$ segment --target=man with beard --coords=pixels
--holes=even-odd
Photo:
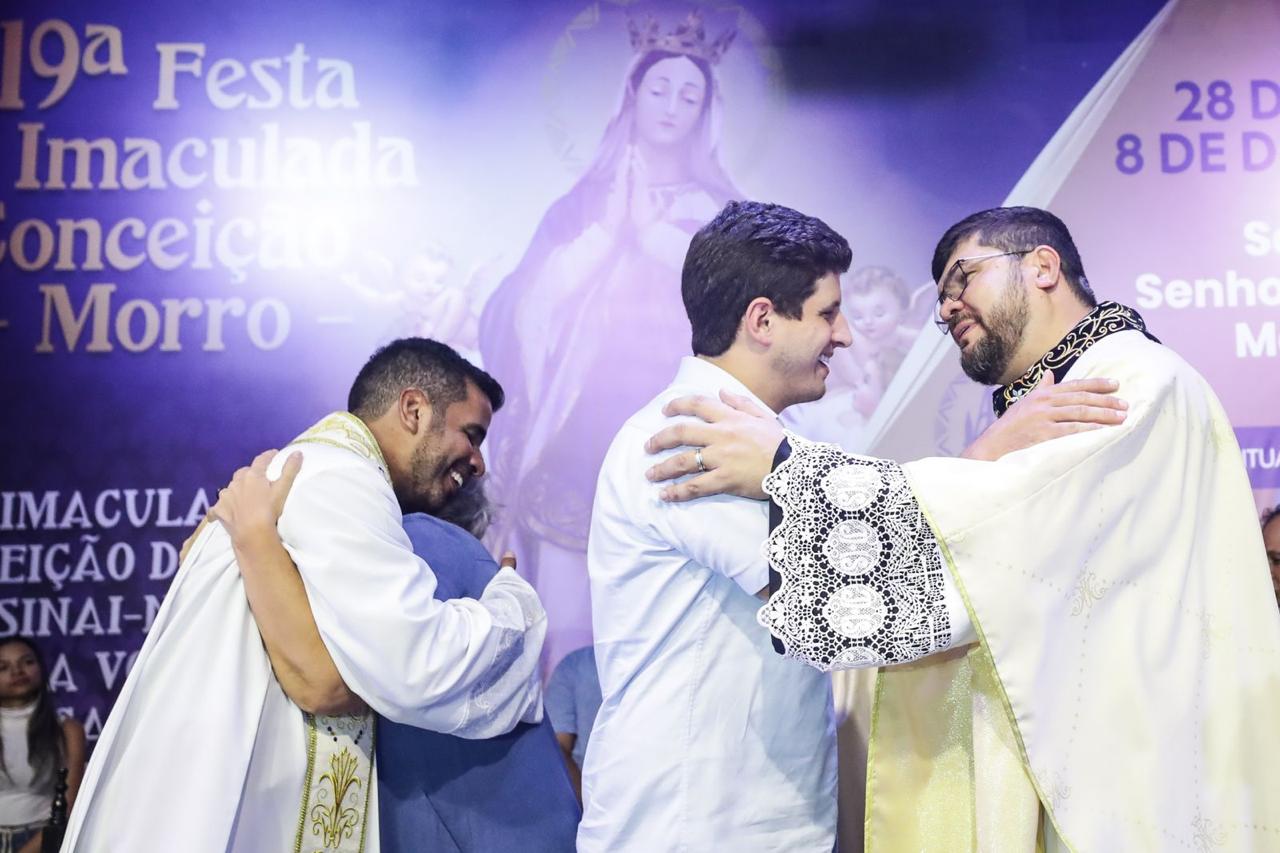
[[[98,741],[67,831],[64,851],[183,851],[189,853],[297,850],[377,853],[378,833],[373,712],[399,722],[473,738],[494,736],[542,715],[537,665],[546,619],[535,592],[508,567],[496,573],[479,598],[436,601],[434,572],[414,554],[400,519],[407,512],[436,510],[485,467],[479,446],[504,395],[497,382],[441,343],[412,337],[394,342],[375,353],[353,382],[347,411],[328,415],[291,444],[307,455],[284,453],[236,476],[264,488],[276,477],[278,504],[218,502],[211,522],[196,534]],[[351,704],[313,676],[318,658],[362,701]],[[255,571],[281,558],[297,565],[297,571]],[[259,627],[253,615],[270,612]]]
[[[578,851],[722,850],[832,850],[836,825],[834,738],[829,678],[774,655],[768,637],[756,627],[757,594],[768,586],[768,565],[760,546],[769,529],[766,505],[728,497],[689,506],[663,503],[641,477],[652,461],[643,448],[646,437],[663,424],[663,403],[683,395],[727,390],[747,396],[771,418],[794,404],[822,397],[832,354],[850,343],[850,330],[842,312],[839,276],[851,263],[848,243],[822,221],[779,205],[733,201],[692,238],[682,271],[682,297],[692,330],[692,347],[667,389],[628,420],[613,440],[599,475],[588,549],[595,651],[602,696],[583,770],[584,817],[578,835]],[[939,591],[939,606],[961,617],[965,609],[959,596]]]
[[[1148,334],[1136,312],[1115,303],[1095,303],[1076,247],[1062,222],[1042,209],[1002,208],[975,213],[946,231],[933,256],[940,318],[958,345],[964,371],[978,382],[996,383],[993,439],[1031,400],[1022,397],[1043,381],[1106,375],[1118,380],[1129,407],[1123,424],[1040,444],[993,460],[991,441],[964,459],[927,459],[905,464],[853,455],[788,434],[742,399],[678,401],[667,410],[708,419],[669,427],[650,441],[651,450],[695,445],[655,466],[654,479],[707,472],[666,488],[669,501],[723,493],[771,499],[769,554],[778,577],[758,618],[786,654],[819,669],[880,666],[868,773],[866,840],[868,850],[1044,850],[1270,849],[1280,835],[1280,732],[1255,724],[1280,703],[1280,633],[1240,452],[1222,408],[1200,375]],[[954,585],[965,604],[961,620],[945,607],[941,589]],[[957,631],[972,629],[978,641],[962,649],[944,648]]]

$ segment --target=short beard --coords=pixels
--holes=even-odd
[[[1029,319],[1029,299],[1022,285],[1018,267],[1014,266],[1011,273],[1006,294],[982,322],[986,334],[972,346],[961,352],[960,360],[963,371],[971,380],[986,385],[1000,385],[1000,380],[1021,341]]]
[[[774,376],[781,378],[789,377],[806,369],[813,370],[814,362],[808,362],[788,354],[779,354],[769,367]],[[790,406],[815,401],[825,396],[827,389],[825,380],[820,390],[815,394],[807,392],[800,392],[798,383],[789,381],[784,383],[787,395],[780,403],[779,414]],[[831,375],[828,371],[828,380]]]
[[[414,449],[410,459],[410,474],[411,492],[409,510],[433,515],[445,504],[445,497],[439,482],[443,472],[439,449],[438,436],[444,430],[439,418],[433,416],[433,422],[422,442]]]

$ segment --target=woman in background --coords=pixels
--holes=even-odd
[[[42,830],[49,821],[59,768],[67,768],[67,803],[72,804],[83,775],[86,757],[84,728],[79,722],[69,719],[59,721],[48,689],[46,672],[39,650],[30,639],[13,637],[0,641],[0,853],[39,853]]]

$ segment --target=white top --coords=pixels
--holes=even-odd
[[[3,754],[6,773],[0,773],[0,826],[24,825],[49,820],[53,794],[52,786],[41,792],[33,788],[34,772],[29,763],[27,734],[29,721],[35,707],[33,703],[23,708],[0,708],[0,736],[3,740]]]
[[[774,653],[768,633],[755,622],[761,602],[754,594],[769,582],[762,546],[768,532],[768,504],[724,495],[684,504],[664,504],[643,472],[658,459],[644,452],[645,439],[671,422],[660,413],[665,401],[687,394],[715,395],[721,388],[754,397],[738,380],[704,359],[684,358],[673,384],[623,425],[601,466],[588,550],[596,657],[603,699],[587,751],[583,775],[584,815],[578,835],[578,851],[777,850],[832,850],[836,823],[834,738],[829,677]]]
[[[798,440],[768,485],[789,514],[772,554],[786,581],[769,606],[790,651],[818,666],[842,665],[845,653],[867,655],[868,639],[885,636],[869,586],[893,584],[898,616],[914,610],[916,619],[895,634],[909,651],[923,612],[912,589],[936,564],[905,577],[909,556],[923,552],[919,513],[927,513],[931,535],[944,542],[950,575],[965,595],[982,637],[982,653],[942,655],[880,672],[867,778],[866,849],[971,851],[1274,851],[1280,849],[1280,728],[1265,724],[1280,706],[1280,629],[1249,485],[1230,421],[1204,380],[1174,352],[1130,330],[1108,334],[1078,356],[1065,378],[1110,377],[1130,406],[1124,424],[1040,443],[991,462],[934,458],[897,465]],[[1123,312],[1103,305],[1065,339],[1073,345],[1100,334]],[[874,538],[859,540],[836,531],[847,520],[879,527]],[[874,573],[862,571],[863,542],[887,555]],[[895,660],[905,659],[892,644],[879,644]],[[827,547],[842,537],[850,547]]]
[[[274,678],[249,607],[227,533],[215,522],[200,535],[180,567],[91,758],[63,848],[68,853],[181,850],[185,853],[238,853],[292,850],[301,825],[305,851],[321,848],[317,826],[324,809],[301,811],[308,756],[308,728],[301,711],[285,696]],[[498,572],[480,599],[434,600],[435,578],[428,565],[414,555],[376,444],[359,421],[344,413],[326,419],[302,437],[303,464],[279,523],[279,532],[301,574],[319,631],[344,681],[380,715],[399,722],[470,738],[489,738],[542,715],[537,663],[545,630],[545,615],[532,588],[509,569]],[[376,778],[359,777],[339,803],[343,814],[361,823],[341,848],[378,851]],[[325,760],[314,769],[313,786],[345,775]],[[358,718],[345,718],[360,731],[359,745],[371,742]],[[268,473],[276,478],[289,453],[280,453]],[[332,741],[323,729],[317,749]],[[366,768],[371,748],[357,758]]]

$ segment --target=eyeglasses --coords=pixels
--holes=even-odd
[[[938,296],[936,314],[934,322],[944,334],[949,332],[950,324],[942,316],[942,309],[946,302],[961,299],[979,262],[1006,256],[1022,256],[1035,250],[1033,249],[993,253],[982,255],[958,258],[943,275],[938,285]]]

